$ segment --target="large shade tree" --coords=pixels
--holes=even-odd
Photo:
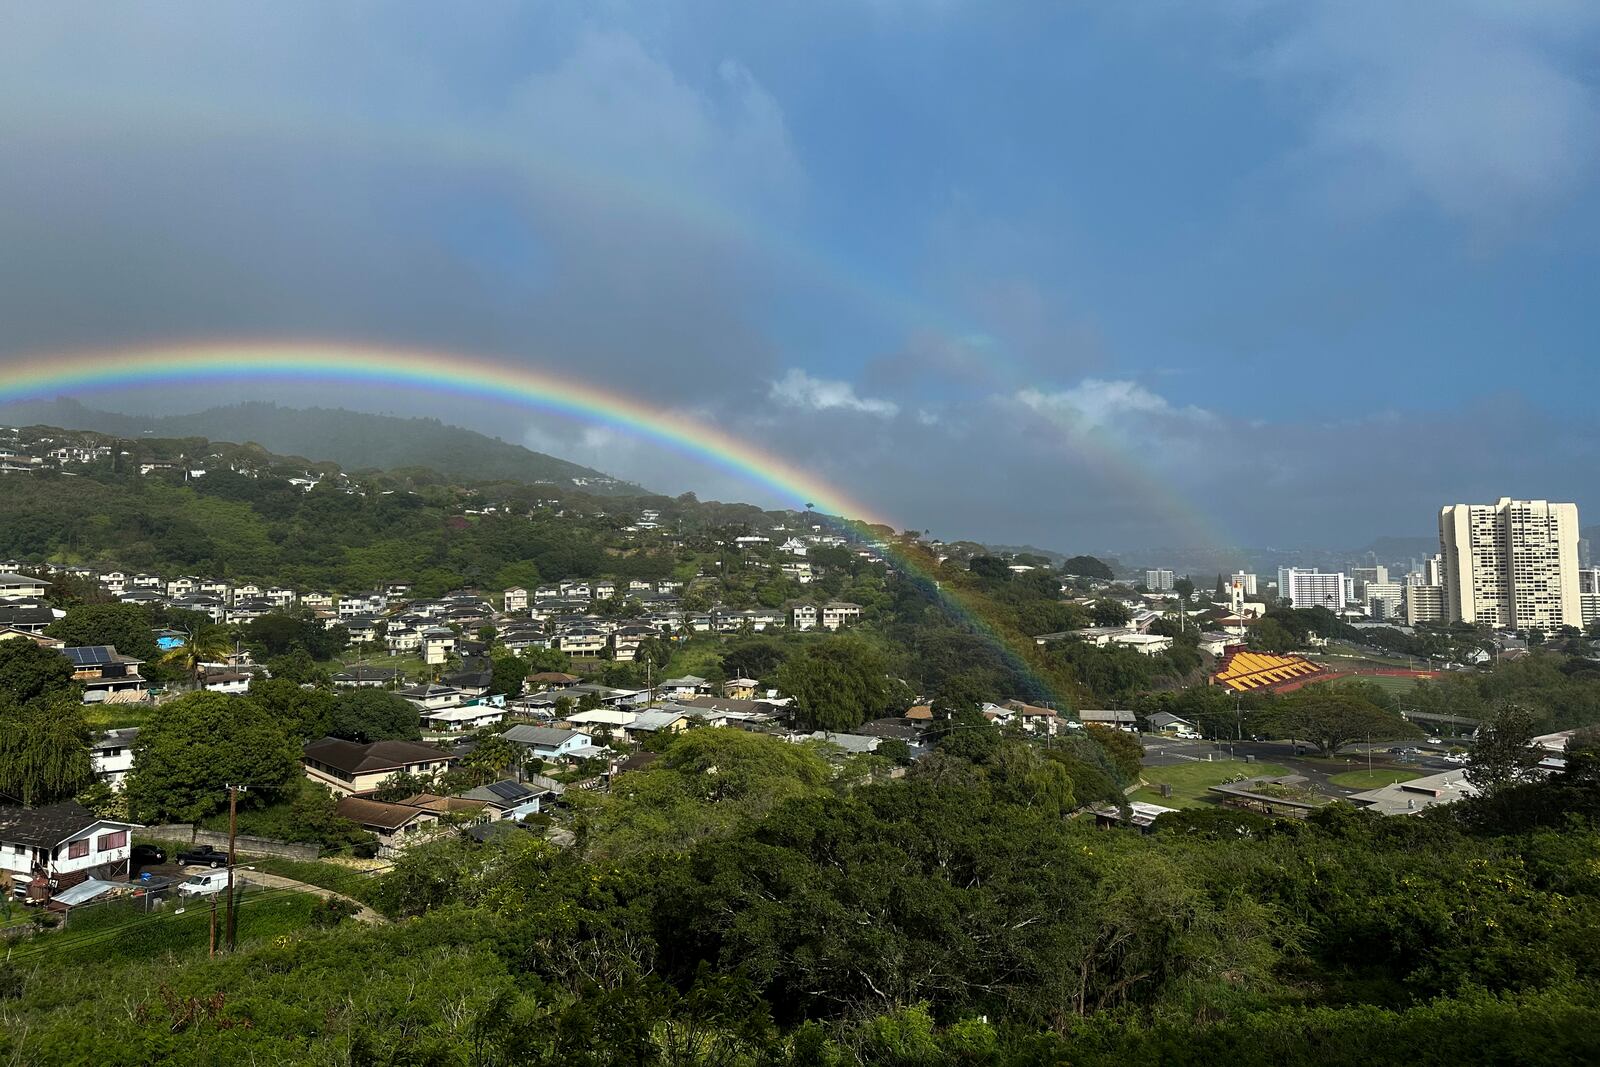
[[[1270,729],[1279,736],[1310,741],[1315,744],[1327,755],[1333,755],[1346,745],[1360,741],[1394,740],[1422,736],[1419,728],[1395,714],[1376,706],[1359,695],[1344,692],[1325,685],[1317,685],[1293,694],[1282,700],[1270,719]]]
[[[863,642],[852,638],[835,638],[816,644],[786,661],[775,674],[779,688],[795,700],[797,724],[812,730],[846,731],[887,712],[893,691],[887,662],[881,654]]]
[[[253,698],[202,692],[188,695],[163,705],[161,712],[142,728],[134,747],[134,765],[126,788],[131,811],[140,818],[195,822],[227,807],[226,784],[249,786],[244,802],[247,806],[268,803],[300,773],[299,748],[280,722]]]

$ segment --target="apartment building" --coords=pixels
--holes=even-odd
[[[1577,555],[1578,516],[1576,504],[1503,498],[1491,505],[1454,504],[1441,508],[1439,523],[1447,619],[1506,629],[1538,628],[1548,630],[1565,625],[1583,626]]]

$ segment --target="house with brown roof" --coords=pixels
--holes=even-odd
[[[447,770],[457,757],[435,746],[417,742],[395,740],[361,744],[329,736],[304,745],[302,760],[307,778],[326,786],[337,796],[369,793],[397,774],[434,775]]]
[[[387,803],[354,796],[344,796],[336,804],[337,815],[357,823],[378,838],[378,857],[391,858],[412,844],[431,836],[430,831],[437,829],[440,819],[438,812],[404,804]]]

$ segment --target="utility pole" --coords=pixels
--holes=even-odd
[[[244,786],[228,785],[229,799],[229,832],[226,922],[226,934],[227,946],[230,951],[236,947],[235,895],[235,867],[236,859],[235,848],[237,832],[237,798],[239,793],[247,791]]]

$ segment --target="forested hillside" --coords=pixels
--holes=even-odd
[[[905,780],[867,785],[785,742],[716,729],[691,731],[609,794],[584,798],[578,840],[567,849],[515,830],[485,844],[453,839],[412,849],[394,870],[357,890],[395,922],[385,926],[305,927],[217,959],[175,941],[148,958],[128,958],[113,945],[78,965],[24,953],[0,965],[0,1052],[17,1063],[366,1063],[615,1065],[1023,1065],[1576,1064],[1600,1059],[1599,763],[1593,737],[1577,743],[1565,774],[1410,819],[1331,810],[1299,823],[1219,810],[1164,816],[1149,837],[1065,817],[1074,800],[1050,773],[1051,755],[1014,741],[969,758],[942,752],[920,762]]]
[[[130,437],[191,438],[256,443],[273,452],[335,462],[348,470],[424,468],[457,480],[508,480],[576,485],[595,495],[637,495],[645,490],[599,471],[435,419],[386,416],[339,409],[282,407],[272,403],[249,402],[182,415],[136,416],[98,410],[69,398],[11,405],[0,411],[0,418],[11,424],[42,424]]]

